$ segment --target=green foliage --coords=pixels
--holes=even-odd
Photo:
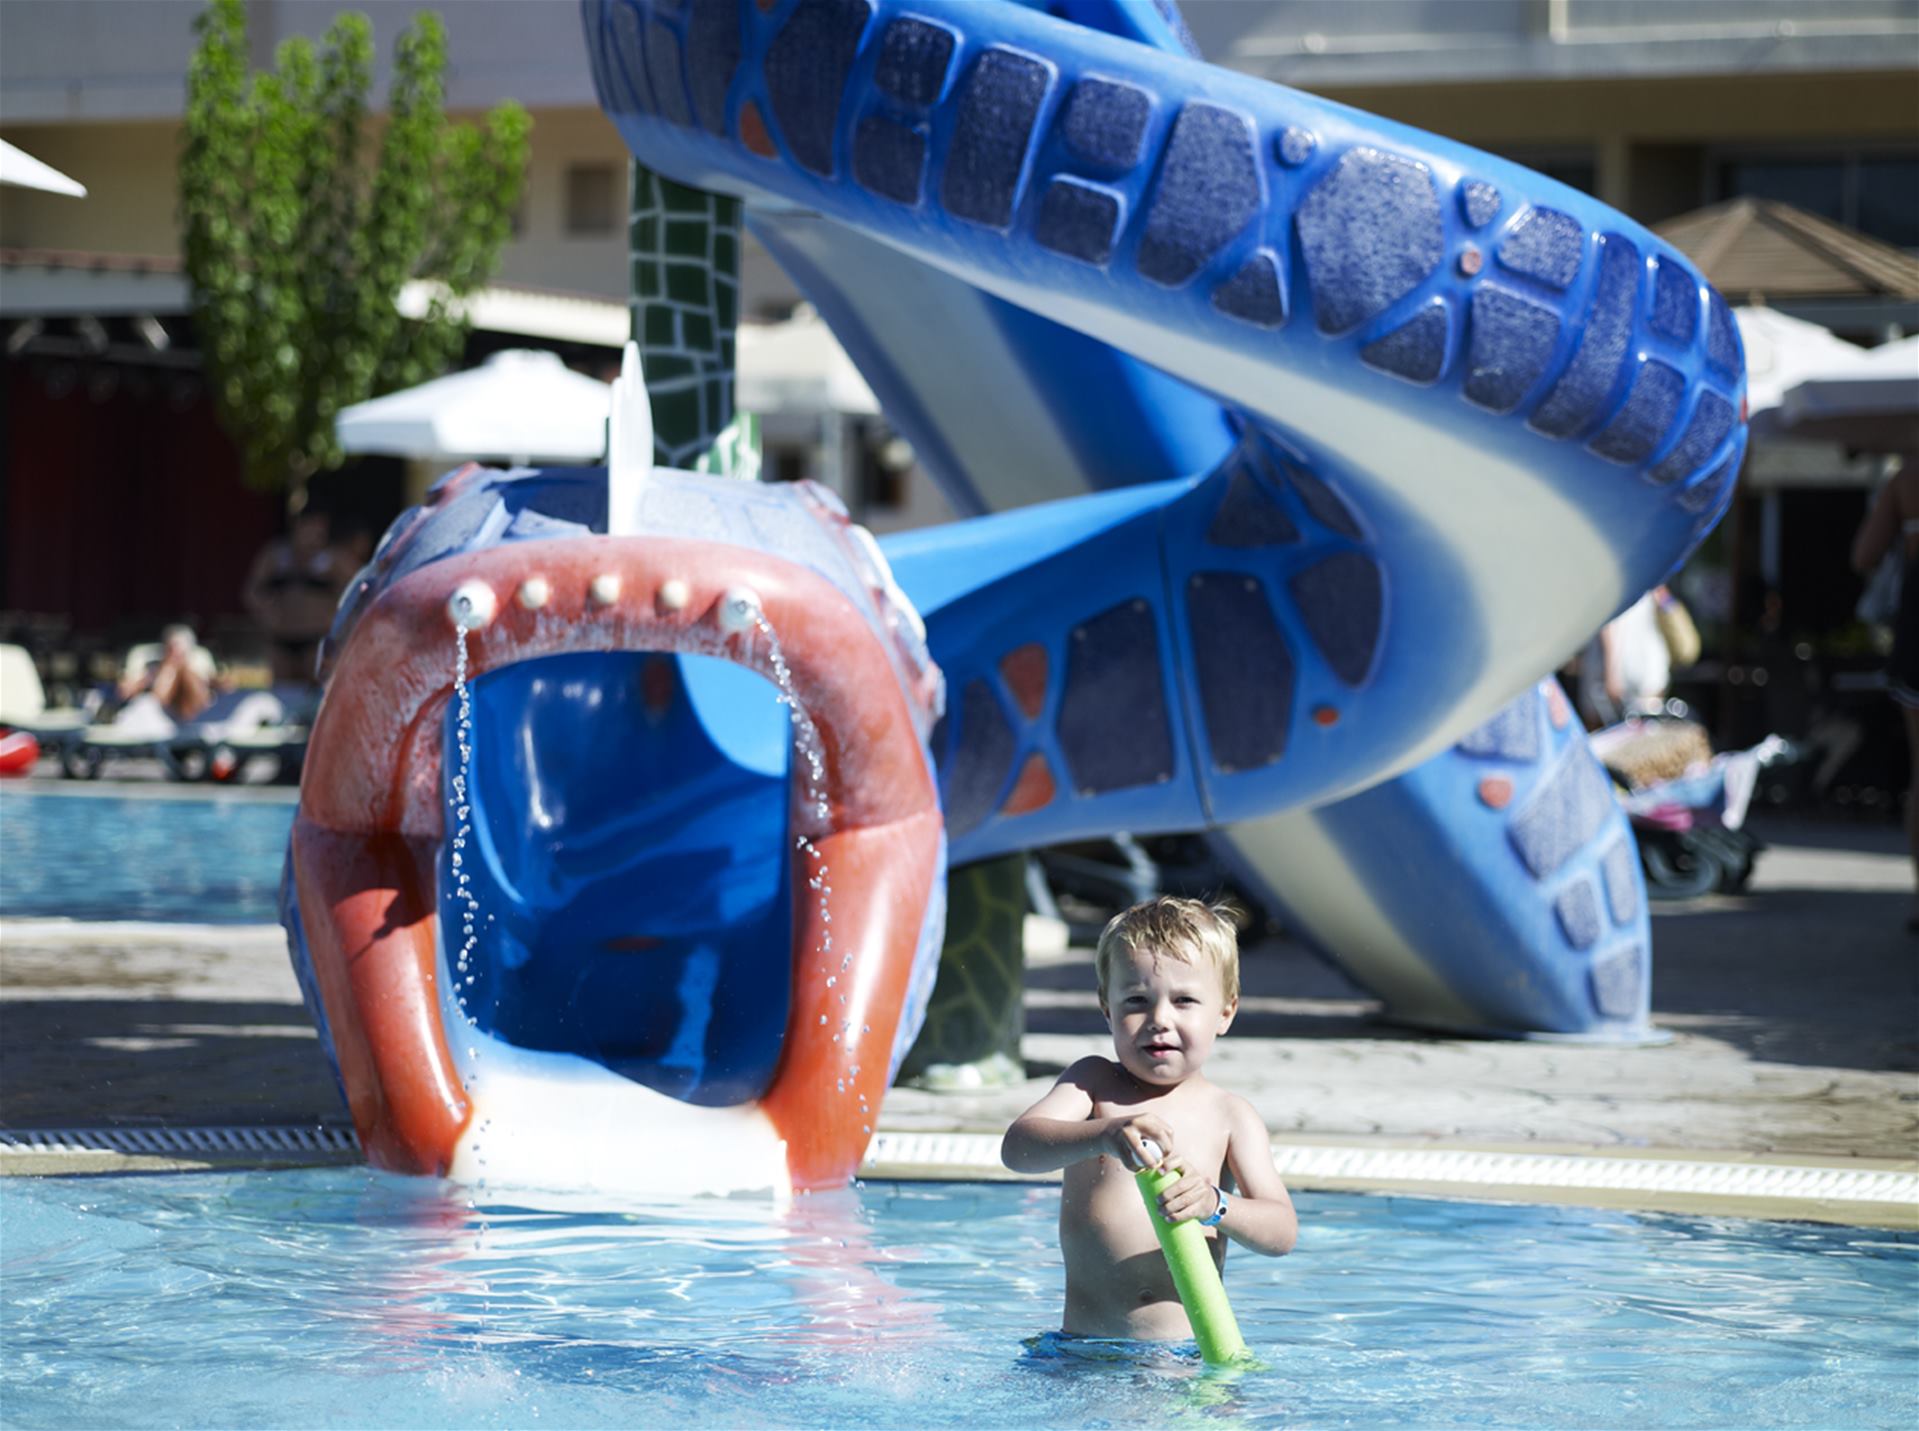
[[[449,122],[443,112],[445,33],[433,13],[421,13],[397,42],[386,124],[370,138],[366,102],[374,51],[367,17],[349,12],[336,18],[319,53],[306,38],[288,39],[277,51],[274,70],[248,74],[244,0],[213,0],[194,24],[199,42],[191,64],[179,181],[184,260],[208,376],[223,423],[239,445],[250,485],[299,493],[310,476],[343,460],[333,426],[340,408],[445,372],[461,353],[467,332],[461,300],[483,286],[494,270],[522,189],[531,121],[518,104],[502,104],[478,126]],[[437,294],[423,320],[405,320],[395,306],[402,286],[418,278]]]

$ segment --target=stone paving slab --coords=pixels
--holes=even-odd
[[[1759,824],[1768,843],[1747,893],[1653,906],[1653,1021],[1669,1040],[1643,1047],[1452,1039],[1382,1025],[1376,1004],[1305,950],[1285,940],[1267,941],[1243,955],[1241,1014],[1208,1066],[1218,1082],[1252,1099],[1275,1134],[1434,1140],[1476,1145],[1572,1144],[1596,1148],[1669,1148],[1826,1158],[1919,1156],[1919,941],[1902,928],[1913,875],[1897,829],[1776,820]],[[1001,1128],[1042,1093],[1061,1067],[1111,1044],[1097,1011],[1088,951],[1070,950],[1028,971],[1027,1084],[989,1092],[939,1094],[896,1088],[882,1111],[882,1127],[920,1130]]]
[[[1249,1096],[1281,1139],[1386,1139],[1459,1146],[1694,1150],[1821,1160],[1912,1159],[1919,1154],[1919,942],[1902,929],[1912,876],[1893,828],[1774,822],[1760,830],[1771,842],[1748,893],[1654,907],[1654,1011],[1669,1042],[1636,1048],[1446,1039],[1381,1025],[1374,1002],[1297,944],[1271,938],[1246,951],[1244,1009],[1211,1067],[1220,1082]],[[0,919],[0,1127],[343,1123],[346,1115],[301,1004],[277,928],[67,923]],[[1008,1089],[954,1094],[893,1089],[881,1110],[882,1130],[996,1132],[1043,1091],[1060,1067],[1111,1046],[1093,999],[1089,950],[1035,957],[1028,973],[1027,1083]]]

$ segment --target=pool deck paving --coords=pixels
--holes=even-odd
[[[1207,1072],[1261,1110],[1292,1185],[1518,1197],[1919,1227],[1919,939],[1903,926],[1913,878],[1898,828],[1761,815],[1753,826],[1768,844],[1746,893],[1654,905],[1653,1011],[1664,1041],[1633,1047],[1451,1038],[1383,1024],[1377,1003],[1301,945],[1280,936],[1250,944],[1242,958],[1242,1009]],[[346,1127],[346,1113],[302,1006],[278,927],[102,924],[0,917],[0,1130]],[[1072,947],[1028,954],[1024,1085],[950,1093],[896,1087],[884,1102],[870,1172],[993,1176],[992,1142],[1068,1063],[1111,1046],[1093,994],[1090,949]],[[313,1154],[33,1151],[0,1144],[0,1172],[48,1172],[313,1161]],[[1696,1190],[1743,1168],[1765,1174],[1741,1202]],[[1817,1190],[1855,1172],[1894,1190],[1830,1201]]]

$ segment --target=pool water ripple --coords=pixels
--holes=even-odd
[[[169,798],[33,793],[0,787],[0,913],[6,916],[231,924],[277,922],[280,873],[295,806],[288,801],[253,797],[184,796]]]
[[[1,1183],[0,1421],[7,1425],[527,1426],[1100,1426],[1180,1421],[1317,1426],[1906,1426],[1919,1419],[1913,1364],[1919,1240],[1888,1232],[1374,1197],[1303,1195],[1301,1251],[1276,1263],[1235,1251],[1227,1280],[1239,1319],[1265,1370],[1223,1377],[1175,1355],[1117,1367],[1032,1360],[1020,1346],[1059,1315],[1056,1187],[888,1184],[800,1200],[784,1213],[747,1200],[604,1208],[563,1198],[485,1194],[353,1168],[157,1178],[9,1179]]]

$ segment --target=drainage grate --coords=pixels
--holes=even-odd
[[[93,1152],[166,1156],[204,1154],[291,1153],[337,1154],[358,1152],[358,1139],[352,1130],[320,1126],[230,1126],[222,1127],[126,1127],[87,1129],[0,1130],[0,1148],[10,1153],[65,1155]]]
[[[1708,1195],[1734,1199],[1772,1199],[1919,1204],[1919,1175],[1911,1171],[1693,1160],[1482,1152],[1470,1150],[1331,1147],[1277,1143],[1273,1150],[1279,1172],[1306,1184],[1337,1181],[1376,1185],[1443,1184],[1464,1188],[1569,1189]],[[905,1177],[911,1168],[937,1168],[953,1174],[1005,1173],[998,1158],[999,1138],[990,1135],[882,1133],[874,1138],[863,1171]]]
[[[1307,1186],[1335,1182],[1384,1188],[1415,1184],[1512,1191],[1562,1189],[1713,1196],[1735,1201],[1755,1199],[1919,1205],[1919,1173],[1892,1169],[1427,1149],[1335,1147],[1276,1143],[1275,1162],[1281,1173]],[[355,1132],[336,1126],[259,1126],[0,1130],[0,1150],[15,1155],[69,1155],[91,1153],[161,1156],[288,1154],[331,1156],[358,1154]],[[1011,1177],[999,1162],[999,1137],[981,1134],[881,1133],[875,1136],[860,1170],[865,1176],[885,1178]]]

